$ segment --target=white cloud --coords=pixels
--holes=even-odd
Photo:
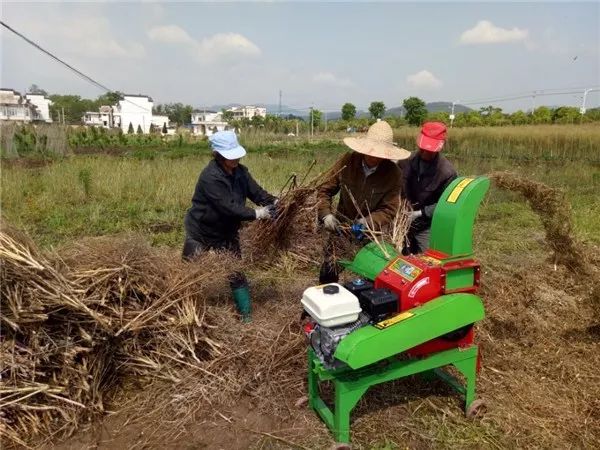
[[[436,89],[442,86],[442,81],[435,77],[430,71],[426,70],[422,70],[414,74],[407,76],[406,80],[409,85],[413,88],[418,89]]]
[[[340,78],[336,77],[333,73],[329,72],[320,72],[316,74],[312,77],[313,82],[325,85],[341,87],[350,87],[354,85],[350,79],[344,78]]]
[[[236,33],[220,33],[203,39],[197,43],[197,53],[199,58],[204,61],[210,61],[220,59],[225,59],[237,57],[255,57],[261,54],[260,48],[244,36]]]
[[[192,44],[194,41],[185,30],[175,25],[163,25],[151,28],[147,32],[148,37],[153,41],[171,44]]]
[[[527,40],[529,36],[529,31],[525,29],[520,29],[515,27],[511,29],[507,29],[496,26],[488,20],[481,20],[472,28],[463,32],[460,38],[460,42],[463,44],[485,44],[508,43],[518,42]]]
[[[156,26],[148,30],[147,34],[150,40],[170,44],[183,44],[193,51],[198,59],[203,63],[233,59],[239,57],[255,57],[260,55],[261,51],[259,47],[243,35],[236,33],[218,33],[204,38],[200,40],[195,40],[183,29],[175,25],[163,25]]]
[[[61,50],[80,56],[96,58],[130,58],[139,59],[145,55],[145,49],[143,45],[134,41],[120,38],[111,27],[109,20],[101,15],[95,16],[91,14],[85,15],[77,13],[68,13],[62,16],[52,13],[42,17],[31,17],[23,28],[25,34],[45,43],[49,43],[51,48],[55,48],[60,45]]]

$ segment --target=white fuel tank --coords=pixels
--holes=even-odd
[[[361,309],[358,298],[353,294],[342,286],[336,283],[329,284],[311,287],[305,290],[301,302],[305,310],[316,320],[319,325],[326,327],[335,327],[347,324],[357,320]]]

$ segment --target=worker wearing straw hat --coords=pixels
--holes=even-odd
[[[391,160],[400,160],[410,157],[410,152],[396,146],[393,141],[393,132],[391,127],[386,121],[378,121],[369,128],[366,137],[346,137],[343,142],[354,152],[345,153],[334,165],[329,172],[333,175],[318,189],[318,216],[326,230],[337,234],[344,225],[360,233],[365,227],[380,231],[391,224],[398,210],[402,185],[401,172],[396,164]],[[325,260],[321,267],[320,283],[336,282],[340,268],[333,259],[330,238],[325,251]],[[334,196],[339,193],[339,202],[335,210],[332,203]]]
[[[446,187],[457,177],[457,173],[451,163],[441,153],[446,139],[447,131],[445,124],[440,122],[425,122],[417,139],[418,151],[413,153],[409,158],[398,163],[403,170],[404,186],[404,192],[413,209],[409,216],[411,223],[407,237],[408,243],[403,253],[423,253],[429,246],[429,240],[432,217],[437,203]]]
[[[272,218],[277,199],[264,190],[252,177],[247,168],[238,162],[246,153],[245,149],[240,145],[234,131],[222,131],[214,134],[209,138],[214,157],[200,175],[193,195],[191,207],[186,214],[184,223],[186,234],[183,251],[183,259],[191,260],[202,252],[209,250],[222,250],[230,252],[237,256],[241,256],[239,230],[243,221],[268,220]],[[251,317],[251,301],[247,279],[243,273],[235,272],[229,279],[235,304],[244,322],[249,322]],[[245,205],[248,198],[259,207],[253,209]]]

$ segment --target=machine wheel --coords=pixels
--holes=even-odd
[[[466,337],[469,332],[473,327],[473,324],[471,324],[440,336],[442,340],[443,339],[449,341],[458,341]]]
[[[487,410],[487,406],[484,400],[480,399],[476,399],[470,405],[466,412],[466,417],[471,419],[480,418],[485,414]]]

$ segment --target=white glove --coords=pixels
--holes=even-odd
[[[332,214],[328,214],[323,218],[324,227],[328,230],[333,232],[337,231],[338,228],[340,223],[338,219]]]
[[[409,214],[409,219],[411,222],[418,218],[422,216],[422,211],[420,210],[416,210],[418,211],[410,211]]]
[[[366,227],[368,226],[367,218],[363,217],[355,221],[355,223],[360,224]]]
[[[254,210],[255,211],[256,219],[258,220],[271,219],[271,211],[269,207],[267,206],[262,206],[264,207],[259,207]]]

